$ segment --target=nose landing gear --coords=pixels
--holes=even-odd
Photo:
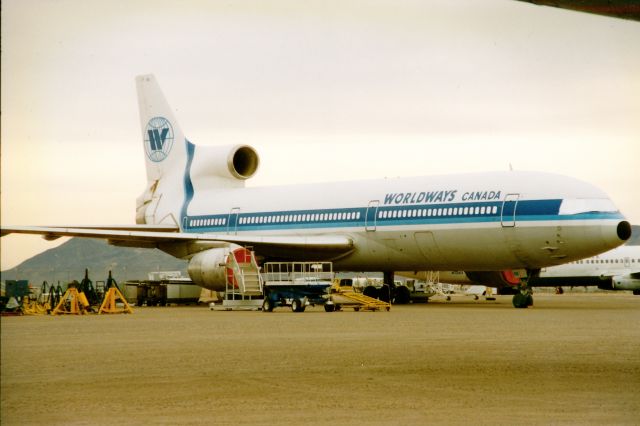
[[[515,308],[526,308],[533,305],[533,300],[532,291],[528,284],[529,280],[539,275],[540,271],[539,269],[532,270],[527,268],[527,276],[521,278],[517,293],[513,296],[512,303]]]

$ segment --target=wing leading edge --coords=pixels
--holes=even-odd
[[[171,244],[198,243],[198,242],[224,245],[231,243],[242,245],[250,245],[255,248],[259,248],[268,253],[272,251],[280,252],[284,250],[300,250],[304,249],[339,254],[345,254],[353,250],[353,241],[348,236],[334,235],[302,236],[284,236],[270,235],[266,236],[250,235],[229,235],[179,232],[177,228],[170,226],[145,225],[133,226],[125,226],[107,227],[88,227],[84,226],[70,227],[11,226],[1,228],[0,237],[14,233],[23,234],[42,235],[45,240],[54,240],[61,237],[76,237],[106,239],[111,245],[148,248],[159,248]]]

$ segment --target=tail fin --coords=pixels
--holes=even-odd
[[[143,75],[136,77],[137,90],[147,177],[147,186],[145,192],[137,199],[136,214],[136,222],[142,224],[170,224],[185,227],[190,215],[190,204],[197,193],[205,199],[212,197],[206,193],[223,188],[244,188],[244,181],[254,175],[259,165],[259,157],[255,150],[247,145],[198,146],[196,157],[196,146],[187,140],[153,75]]]
[[[147,178],[147,186],[143,194],[137,199],[136,214],[136,222],[143,224],[168,223],[176,225],[181,224],[179,207],[184,196],[183,178],[188,159],[188,151],[190,143],[186,139],[154,76],[150,74],[136,77],[136,82]],[[161,197],[165,200],[160,203]]]
[[[144,146],[147,177],[147,182],[151,183],[173,173],[183,173],[187,158],[186,147],[187,141],[154,76],[149,74],[136,77],[136,82],[142,133],[142,138]]]

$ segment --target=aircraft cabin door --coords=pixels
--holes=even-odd
[[[503,202],[501,212],[501,223],[502,227],[516,227],[516,211],[517,205],[519,198],[519,194],[507,194]]]
[[[236,208],[232,208],[229,214],[227,222],[227,234],[230,235],[236,235],[237,233],[238,217],[240,212],[240,208],[234,207]]]
[[[365,216],[365,230],[369,232],[372,231],[376,231],[377,215],[379,204],[379,200],[371,200],[368,205]]]

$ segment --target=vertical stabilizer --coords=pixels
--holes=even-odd
[[[148,183],[154,182],[177,172],[183,171],[187,160],[186,147],[187,142],[184,135],[155,78],[152,74],[137,76],[136,81],[143,142]]]
[[[137,199],[136,214],[136,222],[151,224],[159,223],[180,224],[180,208],[184,200],[184,176],[188,160],[188,150],[194,148],[186,139],[154,76],[149,74],[136,77],[136,83],[147,178],[147,186],[143,194]]]

